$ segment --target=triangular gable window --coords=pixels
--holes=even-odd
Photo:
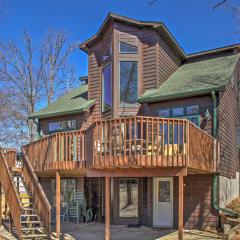
[[[138,52],[138,48],[135,46],[122,42],[120,42],[119,49],[120,53],[136,53]]]
[[[112,43],[111,40],[107,46],[107,48],[103,56],[103,61],[104,61],[110,57],[112,56]]]

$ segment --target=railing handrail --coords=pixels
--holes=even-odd
[[[42,219],[45,225],[48,229],[49,234],[50,233],[51,221],[51,206],[44,192],[37,176],[25,152],[24,148],[22,148],[23,160],[23,170],[26,165],[26,168],[29,179],[31,179],[31,182],[33,189],[31,189],[32,195],[33,193],[33,198],[37,199],[36,198],[36,194],[38,194],[42,200],[46,208],[45,211],[48,213],[47,220],[46,222],[42,217]]]
[[[127,119],[153,119],[158,120],[156,119],[163,120],[167,120],[165,121],[171,120],[178,121],[176,120],[183,121],[187,121],[185,122],[190,121],[184,118],[165,118],[161,117],[149,116],[124,116],[122,117],[107,119],[103,119],[97,120],[93,123],[107,122],[112,121],[117,121]]]
[[[48,138],[53,138],[58,135],[61,134],[81,133],[86,134],[86,130],[70,130],[72,131],[57,132],[47,135],[45,135],[39,139],[37,139],[28,143],[28,144],[23,145],[23,147],[26,147],[32,144],[38,143],[38,142],[46,140]]]
[[[21,212],[22,206],[19,195],[18,196],[17,190],[12,178],[12,175],[10,171],[8,166],[7,161],[2,151],[2,149],[0,149],[0,180],[2,184],[2,187],[4,191],[10,211],[14,217],[13,216],[13,221],[15,225],[17,233],[20,235],[21,233]],[[16,209],[15,210],[14,206],[15,205]],[[11,203],[16,203],[14,204],[13,204]]]

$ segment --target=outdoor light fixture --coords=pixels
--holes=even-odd
[[[205,113],[204,118],[205,120],[209,120],[210,118],[210,114],[208,108]]]

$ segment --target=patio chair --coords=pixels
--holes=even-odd
[[[68,206],[68,221],[72,220],[74,221],[75,219],[77,223],[81,222],[78,220],[80,219],[78,204],[74,203],[69,203]]]
[[[60,216],[61,221],[68,221],[69,219],[68,212],[68,208],[66,205],[65,207],[61,207]]]

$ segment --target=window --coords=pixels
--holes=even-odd
[[[199,113],[199,109],[198,105],[194,105],[192,106],[188,106],[186,109],[187,115],[194,115]]]
[[[138,217],[138,180],[134,178],[130,179],[125,178],[127,179],[122,178],[121,180],[120,178],[119,191],[119,216],[121,217],[125,217],[129,218],[134,217]]]
[[[138,89],[137,64],[139,64],[135,61],[120,61],[120,102],[121,106],[126,105],[131,105],[136,104],[137,99],[138,95]]]
[[[158,202],[169,202],[171,201],[170,196],[170,181],[159,181],[158,184]]]
[[[108,44],[107,48],[103,56],[103,61],[104,61],[111,57],[112,55],[112,43],[111,40]]]
[[[111,110],[112,106],[112,64],[110,63],[103,68],[102,73],[102,112],[107,112],[105,111]]]
[[[159,110],[159,117],[168,118],[170,117],[170,109],[162,109],[164,110]]]
[[[184,108],[183,107],[179,107],[177,108],[173,108],[172,111],[172,116],[183,116],[184,114]]]
[[[73,202],[75,194],[76,186],[76,180],[74,179],[61,179],[61,185],[60,183],[61,189],[60,188],[61,200],[61,207],[66,208],[67,208],[67,205],[71,202]],[[53,201],[53,205],[55,208],[56,204],[56,183],[55,179],[53,179],[51,185],[52,185]]]
[[[62,131],[75,130],[76,128],[76,120],[68,120],[70,121],[65,121],[53,122],[49,123],[49,133],[59,132]]]
[[[120,42],[119,47],[119,52],[122,53],[136,53],[138,52],[138,48],[135,46],[122,42]]]

